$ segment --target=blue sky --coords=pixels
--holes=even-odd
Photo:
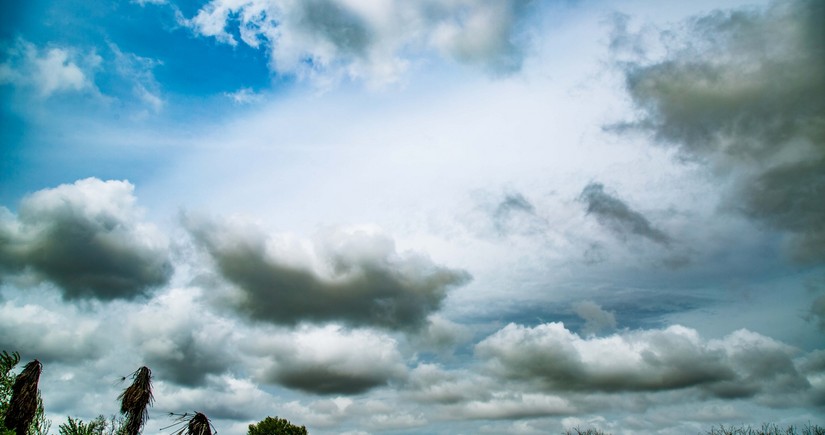
[[[276,414],[306,426],[314,434],[554,433],[576,426],[592,426],[617,434],[690,434],[717,424],[820,423],[825,394],[825,210],[822,199],[825,182],[825,60],[821,22],[824,7],[814,0],[721,2],[573,1],[220,0],[143,2],[29,2],[3,5],[0,30],[0,347],[44,362],[41,392],[54,429],[69,416],[85,419],[116,413],[117,379],[146,364],[153,370],[156,390],[147,434],[168,425],[167,412],[204,411],[222,434],[245,433],[248,424]]]

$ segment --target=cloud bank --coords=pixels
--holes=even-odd
[[[562,323],[547,323],[532,328],[511,324],[476,345],[477,356],[488,361],[489,369],[505,378],[540,383],[547,392],[575,391],[596,392],[650,392],[696,388],[710,396],[727,399],[752,397],[763,392],[770,396],[811,390],[811,385],[805,375],[798,370],[793,361],[795,349],[764,336],[745,330],[739,330],[719,340],[703,340],[695,330],[676,325],[663,329],[630,331],[603,337],[582,338],[566,329]]]

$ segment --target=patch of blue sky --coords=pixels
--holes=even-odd
[[[3,36],[7,45],[10,39],[23,39],[39,47],[54,46],[71,47],[84,52],[94,52],[105,60],[113,60],[115,50],[157,62],[153,74],[165,93],[173,94],[209,96],[245,88],[259,90],[277,88],[283,81],[269,72],[267,46],[254,48],[245,44],[229,45],[210,38],[199,37],[179,22],[179,18],[192,8],[185,5],[141,4],[130,2],[70,1],[61,2],[34,2],[11,6],[8,16],[21,18],[14,22],[8,22],[9,18],[4,19]],[[111,71],[105,67],[96,73],[96,81],[105,93]],[[226,31],[238,33],[237,26],[228,26]],[[37,15],[26,11],[37,8],[43,11]]]

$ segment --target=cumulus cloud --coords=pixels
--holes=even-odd
[[[423,350],[430,350],[445,354],[449,353],[456,345],[468,341],[472,336],[471,330],[467,326],[455,323],[444,317],[436,314],[429,317],[426,328],[422,328],[412,341],[416,348]]]
[[[4,208],[0,218],[0,270],[5,274],[32,273],[36,278],[50,281],[58,285],[67,299],[87,298],[109,300],[121,298],[128,299],[147,294],[152,288],[167,283],[172,271],[166,239],[152,225],[142,222],[140,210],[135,206],[134,187],[126,181],[106,181],[91,178],[39,191],[22,199],[16,217]]]
[[[680,326],[672,326],[665,329],[622,332],[605,337],[583,338],[569,331],[560,323],[549,323],[530,328],[511,324],[476,345],[476,354],[487,362],[491,371],[509,379],[540,383],[545,391],[615,392],[652,392],[695,388],[707,395],[720,398],[753,397],[763,392],[778,399],[781,394],[791,394],[809,389],[810,383],[795,367],[793,360],[794,349],[764,336],[745,330],[739,330],[719,340],[703,340],[696,331]]]
[[[419,365],[409,372],[406,382],[406,395],[413,400],[422,403],[432,404],[432,403],[448,405],[490,399],[495,383],[489,378],[467,369],[445,370],[440,365],[423,363]]]
[[[19,87],[32,88],[41,97],[45,98],[57,93],[86,91],[94,88],[93,75],[95,70],[101,62],[101,58],[93,52],[84,54],[73,48],[53,46],[42,48],[22,39],[16,41],[13,45],[5,49],[4,57],[6,61],[0,65],[0,84],[11,84]]]
[[[603,185],[599,183],[591,182],[583,190],[579,198],[586,204],[588,214],[594,215],[599,222],[619,236],[624,237],[631,235],[639,236],[660,244],[668,245],[671,239],[668,235],[653,226],[645,216],[631,208],[620,199],[606,192]]]
[[[508,385],[499,379],[481,374],[474,370],[462,369],[447,370],[437,364],[421,364],[410,372],[407,382],[405,396],[418,403],[430,405],[437,404],[442,419],[520,419],[547,416],[574,414],[578,412],[575,406],[569,401],[561,397],[551,394],[524,391],[512,385]]]
[[[825,3],[813,0],[773,2],[763,10],[718,11],[689,21],[683,33],[671,31],[665,57],[652,62],[636,61],[623,63],[628,93],[641,113],[640,119],[617,127],[651,132],[656,140],[676,147],[684,159],[709,163],[716,172],[733,180],[727,199],[731,208],[771,228],[790,233],[796,258],[809,261],[822,261],[825,257],[825,203],[821,199],[825,190],[825,57],[823,53]]]
[[[523,36],[517,32],[517,23],[527,15],[532,2],[512,0],[493,2],[474,0],[409,2],[398,0],[367,1],[337,0],[294,1],[290,0],[212,0],[201,8],[194,17],[180,19],[198,35],[213,37],[226,44],[238,44],[236,33],[243,43],[256,48],[263,45],[270,50],[272,69],[278,72],[318,78],[336,74],[381,84],[394,81],[408,66],[410,53],[433,50],[464,63],[479,64],[495,72],[510,72],[520,69],[523,57]]]
[[[229,304],[238,312],[253,319],[283,325],[295,325],[302,321],[319,322],[341,321],[354,326],[376,326],[394,329],[411,329],[423,325],[430,314],[438,310],[449,289],[467,282],[470,278],[468,273],[436,265],[429,259],[420,255],[396,252],[394,242],[386,236],[371,230],[334,230],[322,232],[311,246],[305,241],[290,241],[286,238],[269,237],[258,229],[205,219],[185,217],[184,224],[194,240],[213,260],[221,276],[237,287],[238,294],[230,298]]]
[[[130,340],[136,344],[146,362],[155,372],[157,376],[181,385],[192,386],[203,385],[208,375],[220,375],[227,371],[235,362],[233,342],[233,332],[235,325],[210,313],[202,307],[197,299],[197,290],[185,289],[174,289],[154,299],[149,303],[129,313],[128,326]]]
[[[614,313],[603,310],[599,305],[592,301],[582,301],[575,303],[572,308],[574,312],[586,322],[582,330],[583,333],[589,335],[598,333],[604,330],[611,330],[616,328],[617,324]]]
[[[247,345],[251,352],[263,356],[262,367],[258,377],[267,382],[276,383],[286,387],[316,394],[358,394],[386,384],[391,380],[403,377],[406,370],[394,339],[370,330],[346,330],[338,326],[330,325],[323,327],[303,327],[290,333],[277,334],[257,339]]]
[[[85,360],[98,356],[105,344],[101,339],[98,320],[85,316],[73,309],[60,311],[33,304],[18,305],[10,300],[0,305],[0,350],[17,350],[28,356],[33,356],[44,362]]]

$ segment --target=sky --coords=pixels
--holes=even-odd
[[[221,435],[244,434],[248,425],[271,415],[286,418],[316,434],[546,434],[586,426],[617,434],[687,434],[726,424],[825,424],[825,50],[825,3],[815,0],[762,1],[522,0],[123,0],[2,2],[0,37],[0,348],[44,363],[40,389],[53,432],[70,416],[86,420],[118,412],[116,398],[132,372],[145,364],[153,373],[155,399],[145,433],[157,433],[174,421],[167,413],[204,412]]]

